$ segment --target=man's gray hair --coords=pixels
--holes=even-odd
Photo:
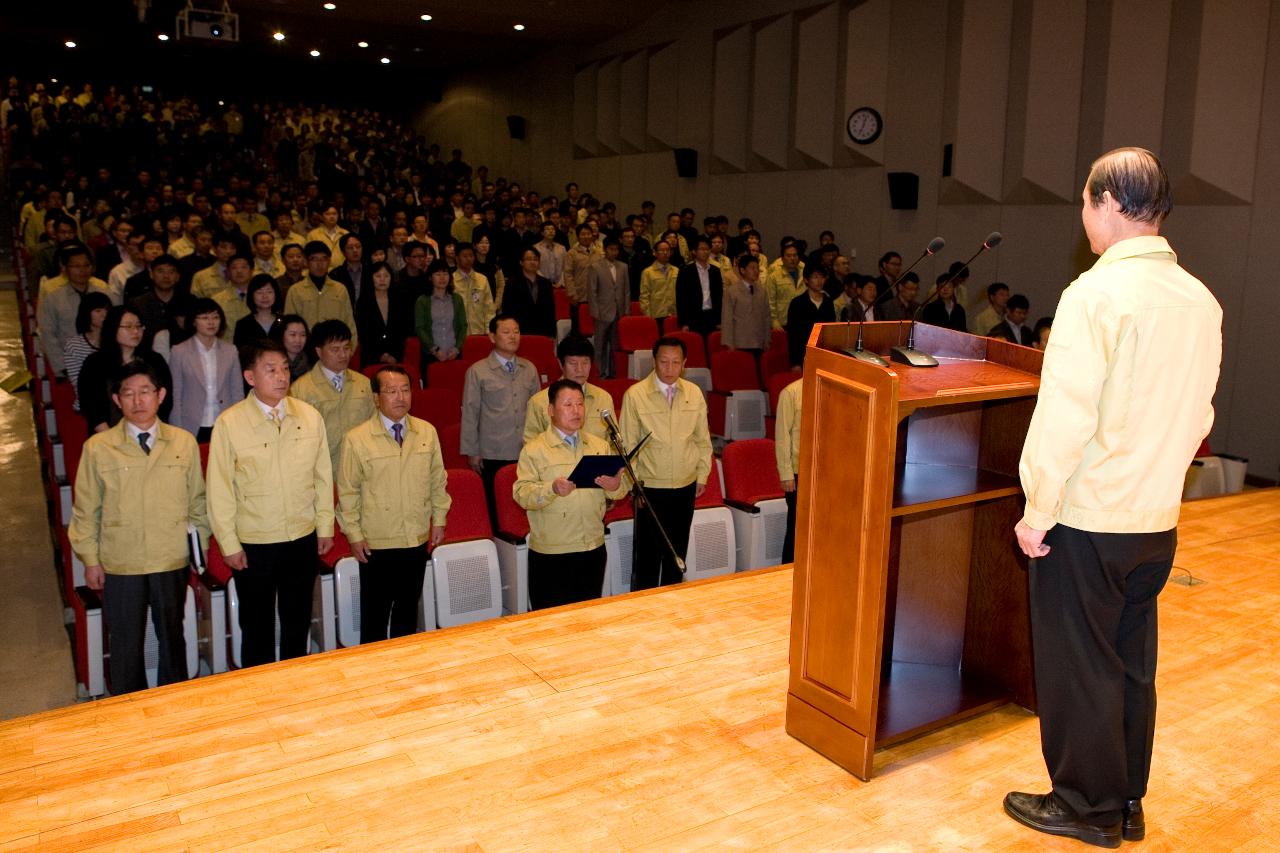
[[[1112,198],[1118,202],[1122,215],[1131,220],[1158,224],[1162,223],[1172,209],[1173,203],[1168,175],[1157,157],[1145,148],[1127,147],[1108,152],[1093,162],[1087,182],[1087,191],[1090,203],[1095,207],[1101,203],[1104,192],[1109,192]]]

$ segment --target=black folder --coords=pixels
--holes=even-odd
[[[585,455],[579,462],[568,478],[577,488],[599,488],[594,481],[599,476],[612,477],[624,468],[624,461],[622,457],[616,454],[608,455]],[[647,442],[651,434],[646,434],[627,455],[628,460],[633,459],[640,448]]]

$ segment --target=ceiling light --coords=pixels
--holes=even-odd
[[[283,42],[286,38],[285,34],[281,31],[274,32],[272,37],[275,41],[279,42]]]
[[[387,57],[383,56],[380,60],[381,64],[390,64],[391,60]]]
[[[419,16],[421,21],[428,22],[433,19],[432,15],[428,14],[423,14]]]
[[[169,35],[165,33],[160,33],[157,37],[159,41],[165,42],[169,40]]]
[[[70,40],[66,40],[64,44],[66,48],[73,49],[77,47],[77,42]]]
[[[58,83],[58,78],[54,77],[56,78],[51,78],[51,83],[56,84]]]
[[[516,31],[521,32],[525,30],[525,26],[522,24],[516,23],[513,28]]]
[[[329,2],[323,3],[323,8],[328,11],[334,11],[337,7],[335,3]]]
[[[363,49],[369,47],[369,43],[366,41],[359,41],[357,44],[358,47]]]
[[[321,55],[320,51],[316,49],[313,49],[309,52],[311,57],[317,58]]]

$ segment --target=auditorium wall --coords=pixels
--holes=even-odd
[[[830,227],[843,248],[856,251],[855,270],[871,271],[880,252],[896,248],[910,261],[935,234],[947,238],[948,249],[919,268],[925,280],[974,250],[990,230],[1003,231],[1005,243],[973,264],[976,287],[998,279],[1030,297],[1033,318],[1052,313],[1061,288],[1092,261],[1079,223],[1079,192],[1092,158],[1113,147],[1139,144],[1160,153],[1173,178],[1177,206],[1165,229],[1185,265],[1207,282],[1225,308],[1223,373],[1212,440],[1216,449],[1251,457],[1251,474],[1274,479],[1280,471],[1280,361],[1272,348],[1280,320],[1280,0],[879,0],[822,4],[720,1],[666,4],[641,26],[605,42],[556,50],[518,68],[451,75],[440,103],[425,108],[417,122],[428,138],[465,149],[467,161],[558,195],[569,178],[628,212],[650,197],[662,213],[680,207],[755,219],[770,257],[784,232],[815,241],[819,229]],[[854,144],[845,132],[846,117],[860,106],[872,106],[884,117],[884,133],[870,145]],[[919,174],[918,210],[890,210],[886,172]],[[672,148],[691,147],[699,154],[697,178],[677,178]],[[526,139],[510,139],[507,115],[527,118]]]

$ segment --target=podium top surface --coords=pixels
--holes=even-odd
[[[897,380],[899,407],[908,410],[934,405],[946,405],[985,399],[1035,396],[1038,391],[1043,354],[1038,350],[995,339],[982,337],[917,322],[915,329],[915,348],[936,358],[939,363],[936,367],[915,367],[895,362],[884,368],[863,361],[856,364],[869,370],[879,371]],[[891,347],[905,345],[911,324],[905,321],[881,321],[862,323],[863,349],[888,358]],[[843,350],[857,339],[857,324],[835,323],[816,326],[808,346],[845,355]]]

